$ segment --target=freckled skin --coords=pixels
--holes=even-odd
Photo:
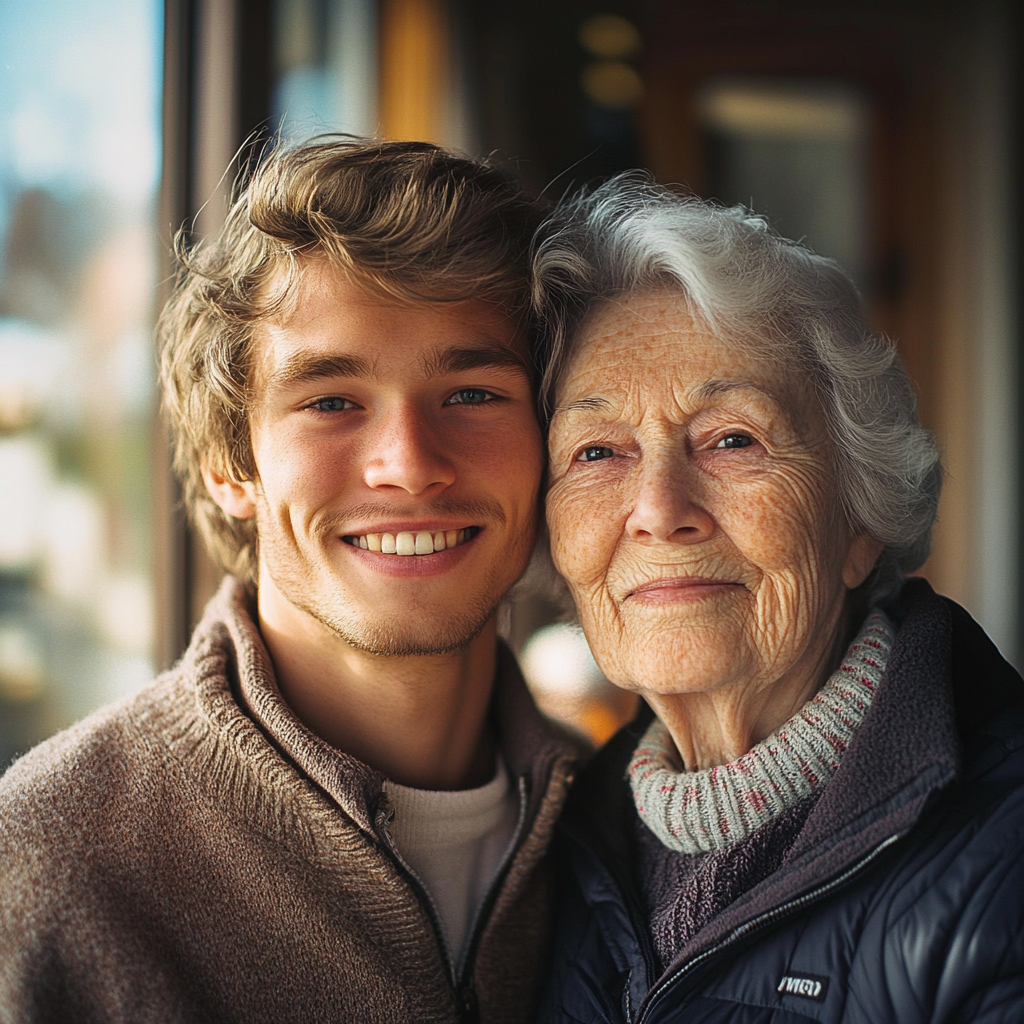
[[[645,697],[668,727],[688,770],[728,763],[774,731],[818,690],[843,651],[847,594],[867,577],[882,547],[875,539],[851,533],[838,502],[826,426],[810,383],[798,367],[749,351],[695,323],[681,294],[658,290],[606,304],[594,312],[558,390],[550,435],[550,482],[547,511],[555,564],[568,581],[596,659],[610,680]]]

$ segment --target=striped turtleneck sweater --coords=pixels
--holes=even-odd
[[[677,751],[666,728],[656,719],[644,735],[630,763],[628,775],[639,815],[636,866],[647,906],[654,944],[664,965],[672,961],[677,951],[710,919],[780,866],[824,787],[838,770],[844,752],[866,713],[886,667],[894,636],[894,627],[884,614],[875,609],[867,618],[839,666],[813,698],[773,734],[732,763],[696,772],[680,771]]]

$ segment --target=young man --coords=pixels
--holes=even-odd
[[[537,212],[509,177],[424,144],[322,142],[272,154],[240,195],[221,234],[189,254],[161,327],[164,394],[187,504],[215,557],[229,573],[179,665],[138,696],[99,713],[26,755],[0,782],[0,1019],[22,1021],[517,1021],[529,1019],[545,957],[549,897],[543,854],[566,791],[574,751],[536,713],[509,654],[496,640],[496,606],[527,564],[534,542],[543,453],[534,410],[527,265]]]

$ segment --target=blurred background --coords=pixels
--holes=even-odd
[[[144,684],[152,674],[156,639],[154,474],[155,454],[152,324],[162,257],[157,243],[163,12],[156,4],[135,0],[0,2],[0,771],[14,754],[92,709]]]
[[[1022,383],[1019,238],[1021,233],[1021,19],[1010,0],[366,0],[0,0],[0,764],[101,704],[131,691],[178,657],[217,578],[182,518],[156,405],[152,321],[168,286],[170,237],[184,223],[200,238],[222,219],[231,174],[259,148],[244,145],[255,131],[297,141],[323,130],[422,139],[510,161],[530,187],[552,195],[629,167],[647,167],[659,180],[765,213],[779,230],[842,262],[859,282],[877,326],[896,339],[918,390],[922,419],[941,439],[948,474],[933,555],[924,572],[938,589],[966,605],[1013,663],[1022,662],[1020,528]],[[551,577],[538,570],[521,583],[503,626],[543,707],[600,742],[631,712],[631,702],[607,686],[577,629],[563,621]]]

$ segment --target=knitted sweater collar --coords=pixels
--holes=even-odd
[[[679,773],[676,749],[666,727],[656,718],[643,736],[629,766],[628,776],[636,805],[642,820],[668,849],[688,854],[722,851],[749,837],[754,831],[817,792],[832,778],[852,737],[867,712],[886,667],[895,636],[894,627],[883,612],[875,610],[870,613],[840,665],[815,696],[783,726],[736,761],[701,771]]]
[[[231,732],[251,755],[258,750],[270,755],[264,744],[256,743],[245,725],[247,720],[255,724],[273,748],[327,794],[364,832],[376,833],[384,777],[354,757],[336,749],[310,731],[294,714],[278,690],[272,660],[263,642],[256,619],[255,593],[232,577],[225,577],[217,593],[211,598],[183,661],[183,669],[196,681],[202,714],[216,720],[222,732]],[[531,822],[549,789],[553,773],[566,772],[579,755],[578,748],[540,714],[528,692],[511,651],[499,641],[494,689],[490,714],[506,764],[514,778],[526,778],[529,797],[527,816]],[[281,759],[273,755],[267,770],[278,774]]]

